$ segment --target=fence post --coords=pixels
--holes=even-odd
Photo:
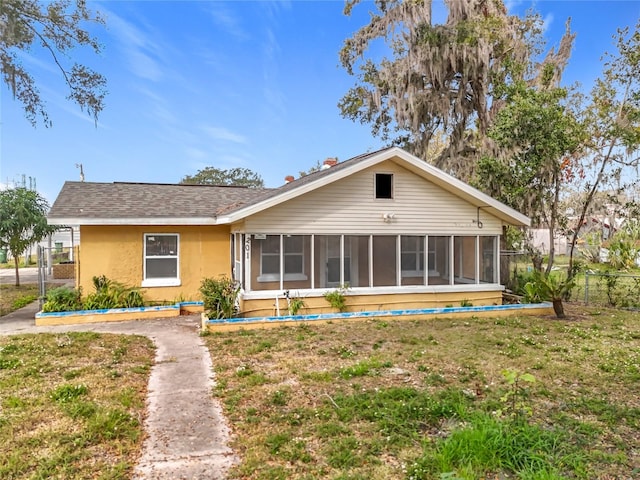
[[[37,259],[38,281],[38,289],[39,293],[38,298],[39,304],[39,308],[41,311],[46,293],[46,282],[45,249],[42,245],[38,245],[37,250]]]
[[[587,272],[585,272],[585,304],[588,304],[589,298],[589,273]]]

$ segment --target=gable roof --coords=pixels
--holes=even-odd
[[[47,216],[49,224],[94,224],[98,225],[129,224],[151,225],[216,224],[217,212],[224,208],[238,208],[266,191],[262,189],[252,189],[244,187],[174,184],[127,183],[123,182],[107,183],[66,181]]]
[[[329,168],[306,175],[275,189],[255,189],[225,186],[122,183],[66,182],[51,209],[47,219],[50,224],[123,224],[155,225],[170,224],[176,225],[219,224],[228,224],[236,222],[388,160],[393,161],[428,181],[461,198],[485,212],[492,214],[506,223],[518,226],[530,226],[530,219],[522,214],[412,155],[398,147],[391,147],[354,157]]]
[[[265,210],[331,183],[388,160],[392,160],[415,174],[472,204],[483,211],[491,214],[509,224],[517,226],[529,226],[531,221],[528,217],[422,160],[397,147],[390,147],[354,157],[329,168],[304,176],[277,189],[265,193],[244,205],[233,208],[221,210],[217,223],[232,223]]]

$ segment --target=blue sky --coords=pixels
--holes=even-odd
[[[371,136],[369,127],[341,118],[336,104],[355,81],[339,66],[338,53],[344,40],[366,23],[372,2],[362,2],[350,18],[342,15],[343,1],[130,1],[89,2],[90,7],[106,16],[106,26],[91,28],[104,46],[100,57],[80,49],[72,55],[105,75],[108,81],[106,105],[97,125],[66,98],[66,90],[45,52],[35,49],[23,58],[24,65],[36,76],[54,127],[31,126],[3,83],[1,93],[0,183],[20,181],[23,175],[36,179],[38,191],[52,203],[65,180],[79,180],[78,163],[83,165],[86,181],[120,181],[174,183],[208,165],[220,168],[246,167],[260,174],[268,187],[280,186],[287,174],[295,175],[328,157],[336,156],[341,160],[384,146],[381,141]],[[566,85],[579,81],[587,92],[602,69],[601,56],[607,50],[613,50],[612,36],[618,27],[634,26],[640,15],[640,0],[614,1],[507,1],[510,12],[521,13],[532,6],[544,16],[549,45],[557,44],[568,16],[572,18],[572,29],[577,35],[574,51],[565,75]],[[433,3],[442,11],[442,1]]]

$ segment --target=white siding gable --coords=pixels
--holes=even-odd
[[[244,231],[253,233],[338,234],[447,234],[493,235],[503,233],[501,220],[467,202],[404,168],[390,159],[381,163],[254,215],[245,218]],[[394,199],[374,199],[375,173],[393,173]],[[391,221],[385,221],[384,214],[393,214]],[[480,230],[476,221],[478,214],[482,225]]]

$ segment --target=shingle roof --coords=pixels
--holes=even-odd
[[[530,225],[530,220],[522,214],[396,147],[390,147],[354,157],[329,168],[304,176],[275,189],[252,189],[244,187],[172,184],[118,183],[66,182],[53,205],[48,217],[49,223],[68,224],[124,224],[128,223],[147,224],[205,224],[232,223],[329,183],[333,180],[326,177],[336,175],[337,179],[392,157],[398,159],[428,180],[509,223],[516,225]]]
[[[215,218],[219,211],[232,205],[237,208],[246,204],[256,197],[265,193],[265,189],[251,189],[245,187],[132,183],[104,183],[67,181],[55,201],[48,216],[51,221],[57,218],[71,219],[162,218]]]
[[[225,214],[233,212],[249,205],[257,203],[303,186],[321,179],[331,174],[334,174],[354,164],[394,147],[388,147],[376,151],[363,154],[356,156],[325,169],[322,169],[298,178],[275,189],[267,190],[263,190],[258,196],[254,197],[251,201],[241,205],[231,205],[218,211],[218,214]]]
[[[229,213],[315,181],[384,150],[357,156],[329,168],[306,175],[275,189],[255,189],[244,187],[176,184],[161,184],[121,182],[107,183],[67,181],[63,186],[48,215],[51,223],[61,219],[68,221],[72,219],[102,219],[205,218],[214,219],[218,215]]]

